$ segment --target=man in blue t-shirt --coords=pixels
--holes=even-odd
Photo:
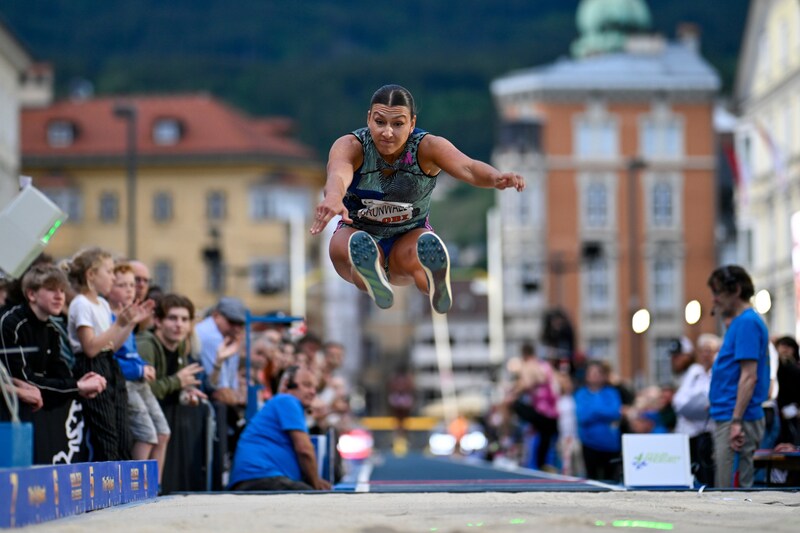
[[[716,423],[714,438],[715,463],[716,467],[715,484],[717,488],[733,487],[734,477],[734,454],[739,453],[738,473],[740,487],[751,487],[753,483],[753,455],[763,435],[765,427],[764,413],[761,405],[767,398],[770,381],[768,346],[768,330],[762,319],[751,307],[749,302],[754,293],[754,288],[751,278],[742,267],[732,265],[719,268],[711,274],[708,283],[714,298],[714,313],[720,315],[728,328],[721,347],[713,365],[709,395],[711,417]]]
[[[314,447],[311,442],[305,419],[305,410],[309,408],[316,394],[316,380],[313,372],[304,367],[292,366],[285,371],[279,384],[279,394],[270,399],[247,425],[239,440],[234,459],[230,482],[230,490],[243,491],[330,490],[331,484],[319,477]]]

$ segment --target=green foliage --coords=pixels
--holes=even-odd
[[[0,14],[37,59],[55,64],[58,94],[65,95],[73,79],[89,79],[98,94],[186,92],[209,92],[250,113],[286,115],[298,120],[298,136],[324,156],[333,139],[364,124],[368,100],[375,89],[388,82],[408,86],[420,104],[418,126],[448,138],[469,156],[487,160],[493,143],[495,114],[488,87],[492,80],[514,69],[548,63],[569,53],[569,45],[577,36],[575,17],[578,0],[405,0],[401,2],[377,2],[365,0],[169,0],[104,0],[10,0],[0,5]],[[702,48],[707,58],[720,70],[725,89],[731,88],[748,0],[726,0],[724,9],[716,2],[650,0],[655,28],[671,38],[678,22],[695,22],[703,29]],[[456,210],[469,210],[456,224],[448,218],[445,237],[460,242],[482,238],[485,208],[494,202],[490,191],[470,190],[460,199]]]

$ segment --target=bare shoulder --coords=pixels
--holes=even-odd
[[[358,138],[351,134],[347,134],[338,138],[333,144],[330,150],[330,159],[345,159],[349,161],[355,161],[363,155],[363,147]]]
[[[440,168],[454,176],[458,166],[463,166],[466,156],[457,149],[452,142],[444,137],[428,134],[420,142],[418,153],[418,158],[421,166],[426,173],[431,174],[435,174]]]

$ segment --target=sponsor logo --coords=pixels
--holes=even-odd
[[[137,468],[131,468],[131,490],[138,491],[139,489],[139,469]]]
[[[83,473],[79,472],[70,473],[71,497],[73,501],[82,499],[82,474]]]
[[[28,501],[30,505],[35,506],[39,506],[47,500],[47,496],[46,487],[37,485],[35,486],[28,487]]]
[[[636,455],[633,459],[633,466],[638,470],[642,469],[650,464],[657,465],[655,464],[664,465],[678,464],[681,460],[680,456],[662,452],[657,453],[651,452],[643,453]]]
[[[102,479],[102,486],[103,490],[109,492],[109,491],[113,491],[115,488],[115,481],[114,477],[110,476],[103,476]]]

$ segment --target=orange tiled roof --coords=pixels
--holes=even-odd
[[[298,158],[314,158],[313,150],[289,136],[292,120],[281,117],[267,118],[251,118],[205,93],[191,95],[122,97],[102,97],[79,101],[66,100],[57,102],[45,108],[21,110],[21,140],[23,157],[55,157],[122,156],[127,152],[126,121],[114,115],[113,108],[118,102],[128,102],[135,105],[138,113],[137,150],[141,156],[235,155],[240,154]],[[178,119],[182,125],[183,133],[180,141],[172,145],[158,145],[153,141],[152,130],[156,120],[164,118]],[[64,147],[53,147],[47,141],[47,125],[54,120],[66,120],[77,126],[77,136],[71,145]]]

